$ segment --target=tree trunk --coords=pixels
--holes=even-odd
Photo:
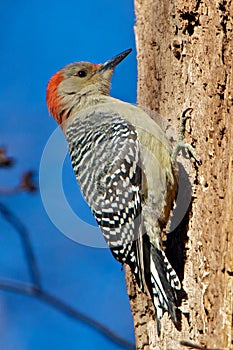
[[[126,267],[126,279],[134,321],[137,349],[183,349],[179,341],[184,340],[210,348],[223,349],[233,349],[233,213],[233,76],[232,72],[233,36],[233,3],[228,0],[217,1],[179,0],[175,1],[135,0],[136,20],[135,32],[138,57],[138,105],[144,106],[157,112],[172,123],[177,130],[179,125],[178,117],[188,106],[193,108],[192,117],[187,124],[186,141],[192,143],[203,164],[192,171],[196,174],[196,180],[193,184],[193,195],[192,206],[189,217],[185,255],[183,287],[187,294],[187,300],[183,300],[181,310],[183,311],[180,330],[176,329],[166,313],[161,321],[162,334],[158,338],[152,304],[149,298],[139,291],[129,269]]]

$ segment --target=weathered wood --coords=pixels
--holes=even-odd
[[[150,300],[138,290],[128,268],[126,271],[126,279],[134,320],[137,349],[181,349],[180,340],[189,340],[194,343],[212,348],[225,349],[233,349],[233,326],[232,322],[233,304],[233,89],[232,59],[233,55],[233,3],[229,1],[207,1],[181,0],[175,1],[135,0],[136,20],[135,32],[138,57],[138,104],[156,111],[178,129],[179,122],[177,118],[186,107],[193,107],[192,119],[187,122],[186,140],[195,145],[197,153],[202,158],[202,164],[197,171],[197,184],[193,184],[193,199],[187,235],[186,256],[183,285],[188,297],[180,309],[186,312],[182,316],[182,329],[177,331],[167,316],[163,317],[161,338],[157,337],[156,327]]]

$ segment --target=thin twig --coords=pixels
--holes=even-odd
[[[213,348],[208,348],[200,346],[184,340],[185,341],[180,341],[180,344],[184,346],[189,347],[191,349],[206,350],[223,350],[225,349]]]
[[[16,186],[12,187],[8,187],[0,188],[0,195],[12,195],[16,194],[20,192],[27,192],[32,193],[37,191],[37,185],[34,181],[34,171],[30,170],[26,171],[21,175],[20,183]]]
[[[8,187],[2,188],[0,188],[0,195],[14,195],[20,192],[22,192],[22,191],[18,186],[16,187],[12,187],[6,188]]]
[[[17,218],[15,214],[7,208],[4,204],[0,203],[0,211],[2,215],[8,223],[12,225],[20,237],[25,254],[25,256],[30,275],[32,283],[38,287],[38,288],[41,287],[41,282],[39,270],[33,249],[31,243],[28,232],[26,228],[21,221]]]
[[[0,280],[0,289],[12,292],[18,293],[37,298],[47,304],[60,311],[68,316],[73,318],[84,323],[94,329],[100,333],[109,340],[127,349],[133,350],[135,347],[133,344],[125,340],[120,337],[103,325],[97,321],[87,316],[74,308],[68,304],[64,301],[36,286],[23,283],[16,281],[8,281]]]

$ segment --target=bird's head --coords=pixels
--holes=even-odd
[[[89,96],[94,96],[108,95],[109,93],[112,74],[114,69],[132,50],[130,49],[123,52],[102,64],[93,64],[89,62],[78,62],[72,63],[64,67],[52,76],[47,86],[46,101],[50,112],[56,121],[60,124],[69,116],[71,109],[75,106],[82,105],[86,101]]]

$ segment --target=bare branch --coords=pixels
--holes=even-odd
[[[0,203],[0,212],[7,222],[12,225],[20,237],[25,254],[25,256],[30,275],[30,276],[32,283],[38,287],[42,286],[41,285],[40,276],[39,270],[35,256],[29,236],[29,235],[26,228],[21,221],[17,218],[15,214],[7,208],[4,204]]]
[[[106,338],[111,341],[127,349],[135,350],[135,346],[131,343],[125,340],[97,321],[87,316],[81,312],[77,310],[64,301],[45,291],[43,289],[33,285],[27,284],[12,280],[8,281],[0,280],[0,289],[12,292],[18,293],[37,298],[55,309],[60,311],[64,314],[76,320],[84,323],[94,329],[100,333]]]
[[[21,176],[20,182],[17,186],[13,187],[8,187],[0,188],[0,195],[13,195],[23,191],[32,193],[37,191],[37,185],[34,180],[34,172],[31,170],[27,170],[29,171],[25,171]],[[1,165],[1,154],[0,155],[0,167]],[[1,153],[1,149],[0,148],[0,153]]]

